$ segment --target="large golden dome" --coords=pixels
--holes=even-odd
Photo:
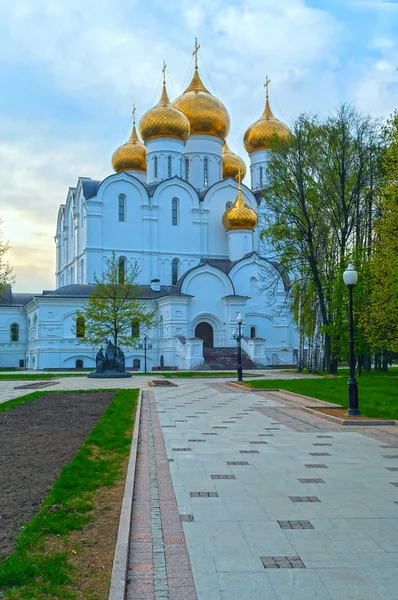
[[[239,229],[249,229],[253,230],[256,226],[258,222],[258,218],[256,212],[248,206],[243,198],[240,187],[240,183],[239,182],[238,194],[234,204],[227,210],[225,212],[222,219],[222,223],[227,231]]]
[[[135,123],[135,118],[133,121],[133,127],[131,135],[128,141],[115,150],[112,156],[112,166],[116,173],[131,170],[146,171],[146,149],[144,145],[137,135]]]
[[[145,113],[141,119],[139,127],[141,136],[144,141],[155,138],[163,137],[176,138],[184,141],[188,138],[190,131],[190,126],[187,117],[179,110],[172,105],[168,96],[165,82],[163,82],[163,89],[161,97],[157,105]]]
[[[246,172],[246,167],[245,163],[242,158],[232,152],[229,147],[226,141],[225,142],[222,151],[223,166],[222,167],[222,176],[224,179],[230,177],[235,178],[238,182],[238,179],[244,179]]]
[[[206,134],[224,139],[227,137],[230,127],[230,121],[228,112],[224,105],[205,88],[199,76],[197,66],[195,66],[195,71],[191,82],[182,95],[177,98],[172,104],[186,116],[190,122],[190,134]]]
[[[270,107],[269,102],[268,94],[267,92],[266,102],[263,114],[257,121],[248,128],[244,136],[244,145],[246,150],[249,154],[257,150],[267,149],[271,149],[275,141],[275,135],[281,140],[286,140],[290,135],[289,128],[282,122],[275,118]]]

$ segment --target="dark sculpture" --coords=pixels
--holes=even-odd
[[[131,377],[131,373],[127,373],[125,369],[125,356],[120,347],[116,347],[110,340],[105,340],[107,343],[107,347],[104,355],[103,348],[100,348],[96,356],[96,370],[88,375],[88,377],[95,378],[110,378]]]

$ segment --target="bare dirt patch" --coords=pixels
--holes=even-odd
[[[14,536],[18,534],[21,525],[29,520],[36,514],[63,466],[68,464],[113,398],[115,392],[99,392],[65,393],[46,394],[46,395],[11,409],[0,414],[0,561],[15,548]]]
[[[333,416],[345,420],[351,420],[358,421],[356,420],[371,421],[375,421],[379,420],[383,421],[387,420],[382,418],[380,419],[369,417],[363,415],[353,416],[347,414],[347,408],[321,408],[317,406],[311,406],[307,407],[317,412]]]

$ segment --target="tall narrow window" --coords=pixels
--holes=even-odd
[[[168,178],[171,178],[172,174],[172,158],[170,155],[168,158]]]
[[[176,284],[178,280],[179,262],[177,258],[174,258],[172,261],[172,285],[176,285]]]
[[[131,335],[132,338],[139,338],[140,336],[140,322],[136,319],[135,318],[132,322]]]
[[[76,338],[84,338],[85,336],[85,320],[83,316],[80,316],[76,318]]]
[[[259,172],[260,178],[259,176],[260,182],[260,187],[264,186],[263,185],[263,167],[261,167],[259,168]]]
[[[126,198],[125,194],[120,194],[119,196],[118,211],[119,221],[123,222],[124,220],[125,222],[125,211],[126,207],[125,204]]]
[[[156,156],[154,158],[154,178],[156,179],[158,176],[158,160]]]
[[[19,326],[17,323],[13,323],[10,328],[10,341],[13,342],[18,342],[19,340]]]
[[[204,187],[207,187],[208,185],[208,157],[204,158]]]
[[[177,198],[173,198],[172,201],[172,224],[173,226],[177,226],[178,224],[178,200]]]
[[[118,261],[118,283],[120,284],[124,284],[125,280],[125,259],[124,257],[120,257]]]
[[[256,337],[256,330],[255,326],[252,326],[250,329],[250,338],[253,339]]]
[[[189,159],[185,159],[185,177],[186,181],[189,181]]]

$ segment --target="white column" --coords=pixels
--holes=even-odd
[[[237,229],[235,230],[231,230],[227,232],[228,238],[228,242],[229,260],[234,261],[242,259],[244,255],[253,251],[253,231],[248,229]]]

